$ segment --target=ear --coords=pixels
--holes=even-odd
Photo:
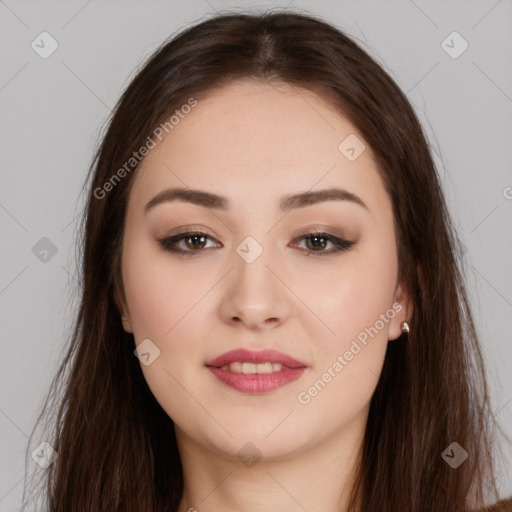
[[[396,313],[390,322],[388,334],[388,339],[391,340],[397,339],[402,333],[401,325],[404,322],[410,323],[413,315],[414,307],[409,287],[405,281],[398,285],[395,294],[393,304],[393,309]]]
[[[129,333],[133,333],[133,330],[131,322],[131,318],[126,302],[123,291],[119,289],[117,285],[115,286],[114,299],[116,304],[121,315],[121,319],[123,326],[124,330]]]

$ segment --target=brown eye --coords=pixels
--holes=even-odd
[[[321,233],[305,233],[298,238],[299,241],[305,241],[306,249],[310,254],[317,253],[316,255],[326,255],[350,249],[355,243],[355,242],[346,241],[328,233],[319,232]],[[331,244],[332,248],[331,250],[325,250],[328,244]]]
[[[199,252],[206,247],[207,241],[211,238],[204,233],[198,232],[187,232],[158,241],[166,251],[185,254],[186,253]]]
[[[184,240],[187,247],[193,250],[196,249],[203,249],[206,243],[206,237],[202,235],[194,235],[196,234],[188,236],[187,237],[182,240]]]
[[[309,236],[305,238],[308,249],[315,251],[318,249],[325,249],[326,245],[330,242],[327,238],[328,237],[316,236]]]

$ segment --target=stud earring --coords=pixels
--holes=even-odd
[[[410,329],[409,324],[407,322],[403,322],[401,325],[401,329],[403,333],[409,333]]]

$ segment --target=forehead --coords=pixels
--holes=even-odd
[[[183,152],[201,148],[204,152],[195,152],[198,158],[203,154],[226,158],[240,165],[251,166],[252,162],[259,164],[266,162],[283,164],[287,167],[303,161],[319,163],[327,160],[338,151],[337,139],[342,135],[357,131],[348,120],[335,111],[334,107],[309,90],[282,83],[268,83],[253,81],[237,81],[211,91],[198,100],[198,104],[166,138],[168,143],[178,145]]]
[[[282,83],[264,83],[252,81],[238,81],[211,91],[203,97],[198,97],[196,106],[186,114],[182,114],[179,121],[146,156],[139,167],[132,192],[145,197],[167,186],[201,188],[229,195],[243,194],[247,198],[253,196],[276,196],[292,192],[340,185],[359,195],[364,195],[379,208],[379,202],[385,202],[384,191],[371,149],[349,120],[343,116],[330,103],[311,91]],[[340,149],[340,144],[353,137],[366,147],[359,157],[351,162]]]

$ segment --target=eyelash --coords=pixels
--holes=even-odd
[[[328,251],[317,251],[306,249],[304,249],[310,253],[306,256],[322,256],[341,252],[349,250],[355,243],[337,237],[325,232],[307,232],[300,235],[294,240],[305,240],[309,238],[322,238],[333,244],[335,248]],[[158,241],[161,245],[163,249],[169,252],[184,255],[190,255],[201,252],[205,249],[191,250],[187,250],[176,248],[175,244],[190,237],[197,236],[204,237],[208,239],[212,239],[206,233],[195,231],[190,232],[186,232],[159,240]]]

